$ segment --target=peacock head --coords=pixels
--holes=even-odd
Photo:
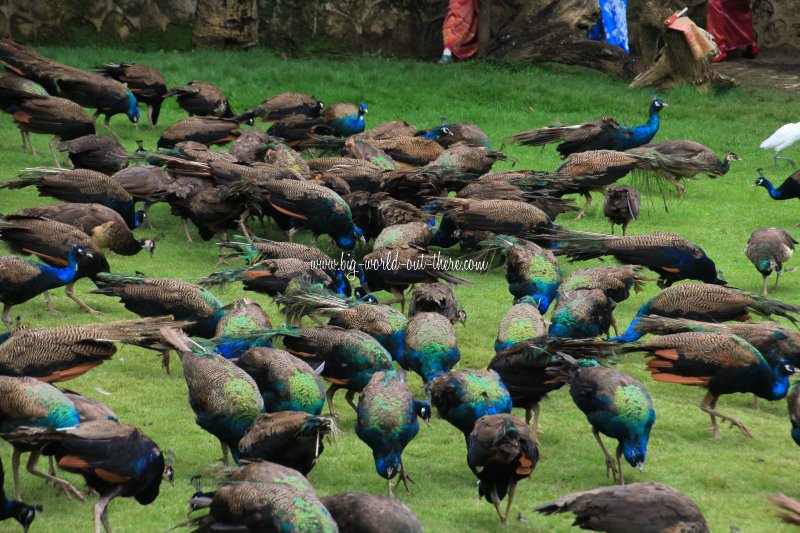
[[[147,250],[152,258],[155,248],[155,241],[150,239],[140,239],[138,242],[142,249]]]
[[[760,186],[764,187],[768,187],[769,182],[767,178],[763,175],[763,169],[758,169],[760,175],[759,176],[755,181],[753,185],[753,187]]]
[[[640,435],[633,439],[628,439],[622,442],[622,452],[627,462],[633,467],[638,468],[641,472],[644,466],[646,455],[646,449],[648,437],[646,435]]]
[[[358,116],[361,117],[368,113],[368,106],[366,103],[362,103],[359,105],[358,112]]]
[[[456,314],[456,323],[460,323],[465,326],[467,321],[468,316],[467,313],[464,309],[459,309]]]
[[[660,99],[656,97],[657,98],[654,98],[651,104],[651,111],[656,112],[656,113],[660,112],[663,108],[668,107],[668,104]]]
[[[429,427],[432,412],[430,406],[427,402],[423,402],[415,400],[413,404],[415,415],[424,421]]]
[[[735,153],[733,152],[728,152],[725,156],[724,160],[727,162],[737,161],[741,161],[743,159]]]
[[[386,479],[392,479],[399,471],[401,464],[401,457],[399,453],[395,451],[392,451],[384,455],[374,455],[376,471],[382,477]]]
[[[322,111],[324,109],[325,105],[323,101],[319,100],[317,100],[315,107],[318,113]],[[312,98],[314,98],[313,95]]]
[[[36,516],[36,511],[41,512],[43,509],[41,505],[28,505],[18,501],[13,500],[9,500],[7,504],[9,508],[10,514],[24,528],[24,532],[27,532],[29,528]]]
[[[82,245],[77,244],[75,245],[74,245],[72,249],[72,253],[74,253],[76,257],[84,257],[93,258],[93,255],[85,249]]]
[[[357,302],[360,304],[366,304],[375,305],[379,303],[377,298],[372,294],[368,293],[364,293],[363,287],[360,287],[354,290],[357,295],[360,293],[363,295],[357,298]]]
[[[366,242],[363,232],[357,225],[353,225],[353,229],[348,233],[337,238],[337,245],[341,248],[345,250],[350,250],[354,249],[356,244],[356,240],[359,240],[361,243]]]
[[[127,93],[128,110],[127,108],[126,114],[131,122],[137,124],[140,117],[140,111],[137,100],[133,94],[129,90]]]

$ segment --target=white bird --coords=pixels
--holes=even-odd
[[[779,159],[789,161],[793,166],[797,166],[793,160],[780,156],[781,151],[800,140],[800,122],[796,123],[789,123],[784,125],[779,128],[769,137],[760,144],[760,148],[765,149],[773,149],[775,152],[774,160],[776,169]]]

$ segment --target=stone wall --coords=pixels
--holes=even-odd
[[[253,0],[258,2],[258,42],[287,54],[323,52],[364,53],[406,57],[433,58],[441,51],[441,25],[448,0]],[[150,48],[185,49],[192,47],[192,29],[198,0],[1,0],[0,5],[0,34],[32,43],[55,43],[82,45],[95,43],[120,44]],[[760,44],[765,48],[779,46],[800,47],[800,0],[753,0],[754,18]],[[521,10],[543,3],[547,0],[492,0],[492,26],[502,25]],[[704,2],[700,0],[684,0],[683,4],[693,6],[692,17],[702,23]]]

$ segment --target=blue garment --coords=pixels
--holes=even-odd
[[[626,13],[627,9],[627,0],[599,0],[601,8],[601,15],[596,24],[589,31],[588,39],[604,41],[612,45],[618,46],[625,50],[626,53],[630,53],[628,41],[628,34]]]

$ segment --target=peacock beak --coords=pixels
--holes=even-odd
[[[642,462],[638,462],[637,465],[638,470],[641,472],[643,472],[644,467],[644,463]]]

